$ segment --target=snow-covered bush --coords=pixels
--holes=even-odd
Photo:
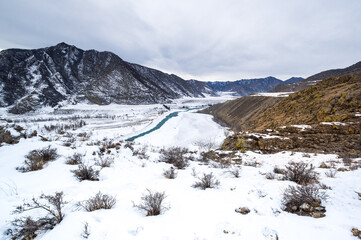
[[[286,167],[286,171],[283,179],[295,182],[298,184],[303,185],[314,184],[319,182],[319,180],[318,173],[314,171],[315,167],[311,164],[311,165],[306,164],[308,163],[300,162],[290,162]]]
[[[66,163],[67,164],[71,165],[75,165],[82,164],[83,160],[83,155],[79,153],[74,153],[73,155],[68,157]]]
[[[42,169],[47,162],[52,161],[59,157],[57,153],[57,149],[53,148],[52,149],[50,145],[47,147],[42,149],[34,150],[33,150],[26,155],[26,159],[24,162],[24,166],[16,168],[18,169],[18,170],[23,172],[34,171]]]
[[[49,230],[53,229],[55,225],[59,224],[64,218],[63,208],[66,203],[63,198],[64,196],[63,192],[57,192],[53,195],[47,195],[43,194],[38,198],[34,198],[29,202],[25,202],[21,205],[17,207],[14,213],[19,213],[19,214],[35,209],[40,209],[45,211],[47,215],[38,219],[33,219],[30,217],[25,217],[17,218],[11,222],[13,227],[7,230],[7,234],[11,236],[11,239],[34,239],[40,232]]]
[[[163,174],[166,178],[171,179],[175,179],[177,176],[177,171],[172,167],[171,166],[168,170],[164,170]]]
[[[134,149],[133,152],[133,154],[131,155],[136,156],[141,159],[149,159],[149,156],[145,153],[147,152],[147,148],[145,147],[143,147],[139,149]]]
[[[136,206],[133,202],[133,207],[146,211],[146,216],[155,216],[161,214],[163,211],[168,209],[169,208],[163,206],[164,204],[163,202],[166,197],[165,192],[154,192],[148,189],[146,189],[146,193],[141,197],[141,203],[137,205]]]
[[[183,169],[188,166],[188,158],[184,156],[188,151],[186,150],[188,149],[177,147],[172,147],[168,149],[163,149],[161,152],[160,160],[161,162],[165,162],[173,165],[178,169]]]
[[[192,187],[196,188],[200,188],[204,190],[208,188],[213,188],[217,187],[220,183],[218,179],[214,176],[212,172],[208,174],[205,173],[204,172],[202,177],[197,177],[198,181],[193,184]]]
[[[83,208],[85,210],[89,212],[101,209],[109,209],[113,208],[116,203],[116,198],[113,196],[101,193],[102,192],[98,192],[95,196],[85,201],[81,202],[79,202],[79,206]]]
[[[102,167],[100,168],[110,167],[114,162],[114,157],[105,157],[99,156],[98,160],[97,158],[95,164],[96,165]]]
[[[215,161],[219,159],[219,158],[218,154],[214,151],[210,151],[206,152],[202,152],[200,157],[199,160],[199,161],[208,163],[210,161]]]
[[[321,213],[325,212],[325,208],[321,206],[322,201],[325,201],[329,196],[323,191],[321,189],[318,185],[308,185],[306,186],[290,186],[285,189],[282,200],[282,203],[285,211],[298,214],[299,215],[308,215],[313,216],[317,213]]]
[[[274,173],[277,174],[285,174],[286,172],[286,170],[278,167],[279,166],[275,166],[273,170]]]
[[[330,170],[325,172],[325,175],[330,178],[334,178],[336,176],[337,172],[337,170],[331,169]]]
[[[89,225],[88,222],[85,222],[83,226],[83,230],[81,236],[82,237],[85,239],[88,239],[90,235]]]
[[[72,171],[77,179],[81,181],[86,180],[94,181],[98,181],[99,179],[99,171],[95,170],[92,166],[88,166],[83,163],[78,166],[78,169]]]
[[[235,178],[239,178],[241,173],[241,168],[237,167],[233,167],[231,168],[226,172],[228,172],[234,176]]]

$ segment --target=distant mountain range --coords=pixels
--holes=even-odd
[[[321,72],[313,75],[303,80],[294,82],[285,82],[285,84],[279,85],[278,85],[273,89],[269,92],[289,92],[300,91],[309,87],[326,78],[338,76],[346,74],[360,73],[361,71],[361,61],[357,63],[345,68],[341,69],[334,69]]]
[[[215,95],[220,91],[234,92],[236,95],[243,96],[256,92],[265,92],[284,82],[274,77],[242,80],[230,82],[205,82],[194,80],[185,80],[173,74],[167,74],[160,71],[124,61],[114,53],[108,52],[100,52],[93,50],[83,50],[65,43],[60,43],[55,46],[33,50],[13,49],[4,50],[0,52],[0,107],[9,107],[9,112],[19,114],[34,110],[42,106],[56,106],[63,103],[70,103],[85,102],[102,105],[111,103],[126,104],[142,104],[163,103],[181,97],[203,97],[207,94]],[[303,79],[293,78],[288,81],[298,81]]]

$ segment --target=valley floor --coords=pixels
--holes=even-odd
[[[21,138],[18,144],[4,144],[0,149],[0,239],[8,239],[4,232],[11,227],[10,223],[16,216],[10,213],[25,200],[29,200],[40,195],[63,191],[67,202],[64,209],[65,219],[52,230],[41,234],[35,239],[82,239],[84,224],[88,224],[90,234],[87,239],[272,239],[351,239],[355,239],[351,232],[352,228],[361,228],[361,200],[357,193],[361,192],[361,170],[338,172],[334,179],[326,176],[327,169],[318,167],[323,162],[336,168],[345,166],[336,155],[311,154],[284,152],[270,155],[247,151],[235,153],[234,159],[242,159],[236,164],[198,161],[202,152],[218,148],[229,131],[213,121],[211,116],[185,110],[191,108],[197,108],[220,101],[220,98],[196,99],[183,99],[168,105],[169,111],[162,105],[130,106],[109,105],[101,107],[90,105],[81,105],[69,106],[54,112],[50,110],[31,115],[21,116],[2,114],[2,125],[14,135],[37,131],[37,136],[25,139]],[[289,185],[296,186],[294,182],[277,180],[280,176],[276,175],[274,179],[267,179],[266,174],[272,172],[275,166],[282,168],[291,161],[312,163],[320,175],[320,181],[327,186],[328,201],[322,203],[326,208],[326,216],[318,219],[289,213],[282,210],[282,194]],[[66,164],[67,158],[75,153],[83,154],[87,165],[94,165],[100,156],[115,159],[111,167],[102,168],[95,166],[100,172],[99,181],[78,181],[71,172],[78,166]],[[193,159],[185,169],[179,170],[177,178],[169,180],[163,176],[164,170],[169,169],[171,165],[160,161],[161,149],[174,146],[186,147],[189,151],[187,156]],[[32,150],[50,146],[56,148],[60,157],[54,161],[47,163],[42,170],[22,173],[15,168],[22,166],[26,155]],[[167,210],[157,216],[149,216],[132,206],[139,203],[146,189],[165,192]],[[98,191],[115,196],[117,201],[113,209],[88,212],[76,207],[78,202],[86,200],[95,195]],[[191,187],[203,174],[212,172],[221,184],[217,188],[203,190]],[[178,116],[170,119],[159,129],[128,143],[124,140],[152,128],[172,111],[179,111]],[[60,130],[60,126],[81,121],[85,121],[86,126]],[[244,206],[250,209],[250,213],[244,216],[234,210]],[[23,213],[23,216],[42,216],[43,212],[36,210]],[[231,172],[237,167],[240,171],[240,177],[236,178]],[[24,130],[16,130],[13,124],[21,126]],[[111,143],[121,143],[116,147],[110,147]],[[101,149],[103,145],[110,148]],[[353,160],[360,163],[361,159]]]

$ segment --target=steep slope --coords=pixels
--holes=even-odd
[[[287,83],[280,85],[277,86],[269,92],[293,92],[302,90],[307,88],[315,84],[325,78],[343,75],[345,74],[360,73],[361,73],[361,61],[359,62],[343,69],[334,69],[321,72],[313,75],[301,81],[292,83]]]
[[[252,127],[254,128],[261,129],[272,127],[295,124],[313,124],[321,122],[340,121],[349,121],[356,113],[361,111],[361,74],[344,75],[337,77],[331,77],[325,79],[311,87],[291,95],[280,102],[276,105],[269,109],[256,120]]]
[[[126,62],[111,52],[100,52],[93,50],[85,51],[61,42],[57,46],[33,50],[27,50],[13,49],[5,50],[0,53],[0,106],[4,107],[13,106],[9,111],[13,113],[23,113],[44,105],[55,106],[65,100],[74,102],[83,101],[99,104],[119,103],[124,104],[145,104],[162,102],[184,96],[197,97],[203,97],[202,86],[191,84],[175,75],[170,75],[157,70]]]
[[[218,81],[214,82],[207,82],[207,84],[213,91],[224,92],[235,92],[237,95],[242,96],[246,96],[253,93],[266,92],[272,89],[276,86],[284,82],[282,80],[272,77],[265,77],[267,78],[251,79],[246,79],[234,81],[230,81],[222,82]]]
[[[318,152],[339,154],[345,161],[350,157],[361,157],[361,73],[355,73],[341,76],[327,78],[319,82],[315,85],[299,92],[293,94],[270,107],[263,113],[245,122],[241,117],[235,120],[241,124],[241,129],[247,128],[248,133],[243,132],[227,138],[223,145],[223,150],[232,150],[242,148],[246,149],[259,150],[265,152],[274,152],[287,150],[318,153]],[[233,113],[228,118],[237,116]],[[233,112],[238,112],[235,108]]]
[[[279,102],[283,98],[277,97],[253,96],[246,96],[237,99],[214,105],[200,112],[213,115],[215,119],[237,131],[244,130],[251,126],[254,120],[262,114],[265,110]]]

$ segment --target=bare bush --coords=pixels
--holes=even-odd
[[[166,178],[170,179],[174,179],[176,178],[178,173],[177,172],[173,167],[170,167],[168,170],[164,170],[163,174]]]
[[[57,153],[57,149],[53,148],[52,149],[50,145],[49,146],[42,149],[34,150],[33,150],[26,155],[26,159],[23,164],[26,166],[18,167],[17,170],[24,172],[41,170],[47,162],[52,161],[59,157]]]
[[[321,191],[320,187],[317,185],[309,185],[305,186],[289,186],[284,192],[282,200],[282,203],[285,209],[285,211],[302,215],[308,215],[312,214],[313,209],[319,211],[323,211],[322,208],[320,210],[316,209],[321,206],[322,201],[327,200],[328,196],[325,192]],[[306,211],[308,207],[310,211]]]
[[[274,173],[277,174],[285,174],[286,172],[286,170],[278,167],[279,166],[275,166],[273,170]]]
[[[23,213],[35,209],[40,209],[45,211],[47,215],[38,219],[32,219],[31,217],[27,217],[17,218],[10,223],[14,226],[6,231],[8,235],[12,236],[12,239],[33,239],[42,231],[46,231],[52,229],[63,220],[64,216],[62,209],[67,202],[65,202],[63,196],[63,192],[56,192],[55,195],[47,195],[43,194],[38,198],[34,198],[29,202],[25,202],[19,206],[15,209],[14,213]]]
[[[165,192],[154,192],[148,189],[146,189],[146,193],[141,197],[141,202],[138,206],[133,203],[133,207],[135,207],[139,209],[139,210],[143,210],[147,212],[146,216],[155,216],[161,214],[163,211],[168,209],[168,207],[163,207],[163,202],[166,197]]]
[[[146,147],[143,147],[139,149],[135,149],[133,152],[133,156],[136,156],[141,159],[149,159],[149,157],[146,153]]]
[[[90,235],[89,225],[88,222],[85,222],[83,226],[83,230],[81,236],[82,237],[85,239],[88,239]]]
[[[212,172],[208,174],[205,173],[204,172],[202,177],[198,177],[196,178],[200,181],[194,183],[192,186],[192,187],[196,188],[200,188],[203,190],[207,189],[208,188],[214,188],[220,185],[220,183],[218,179],[214,176]]]
[[[83,162],[83,155],[79,153],[75,153],[71,156],[67,157],[66,165],[67,164],[72,165],[76,165],[84,163]]]
[[[295,163],[296,162],[290,162],[286,168],[286,172],[283,179],[295,182],[301,185],[305,185],[312,184],[320,182],[319,181],[318,173],[314,171],[315,167],[311,164],[312,165],[308,165],[308,164],[303,162],[299,162]]]
[[[303,157],[305,157],[310,158],[311,156],[311,155],[307,153],[303,153],[302,156]]]
[[[132,151],[134,151],[134,145],[133,147],[134,143],[133,142],[127,141],[125,145],[124,144],[124,148],[128,148]]]
[[[166,150],[164,148],[161,152],[160,160],[161,162],[165,162],[171,164],[177,168],[178,169],[183,169],[188,166],[188,159],[184,156],[187,152],[187,149],[178,147],[172,147]]]
[[[99,171],[95,170],[92,166],[88,166],[83,163],[78,166],[78,169],[72,171],[77,179],[81,181],[86,180],[94,181],[98,181],[99,179]]]
[[[91,138],[92,133],[90,132],[81,132],[83,133],[79,133],[78,132],[77,137],[81,138],[80,141],[85,141],[89,140],[90,136]]]
[[[85,210],[89,212],[101,209],[109,209],[113,208],[116,203],[116,199],[115,197],[110,195],[104,194],[99,191],[95,196],[85,201],[79,203],[78,205],[81,207]]]
[[[195,140],[194,145],[198,146],[200,150],[203,150],[207,152],[217,147],[217,143],[216,145],[215,141],[211,140],[206,141],[202,141],[198,140],[200,141],[196,141]]]
[[[260,162],[254,161],[246,161],[242,164],[244,164],[244,166],[256,167],[260,167],[262,164]]]
[[[329,171],[325,172],[325,175],[330,178],[334,178],[336,176],[337,172],[337,170],[330,169]]]
[[[350,166],[352,164],[352,160],[349,155],[349,154],[344,153],[339,156],[342,158],[342,163],[343,161],[344,166]]]
[[[239,178],[241,173],[241,169],[238,167],[233,167],[226,172],[228,172],[234,176],[235,178]]]
[[[207,163],[210,161],[215,161],[219,159],[219,158],[218,154],[214,151],[210,151],[206,152],[202,152],[199,161]]]
[[[76,140],[77,139],[73,136],[71,135],[66,137],[68,138],[64,141],[63,142],[63,146],[69,147],[73,146],[72,145]]]
[[[96,160],[95,165],[102,167],[100,168],[110,167],[114,162],[114,157],[106,157],[98,156],[100,157]]]
[[[86,125],[85,121],[83,120],[79,120],[81,121],[75,121],[71,123],[67,124],[58,124],[52,125],[54,124],[49,125],[45,125],[44,127],[46,131],[51,132],[51,131],[55,131],[60,134],[62,134],[66,132],[66,130],[71,130],[69,129],[75,130],[82,127]]]
[[[265,177],[267,178],[265,179],[272,180],[276,178],[276,176],[274,173],[270,172],[267,172],[269,173],[266,173]]]

